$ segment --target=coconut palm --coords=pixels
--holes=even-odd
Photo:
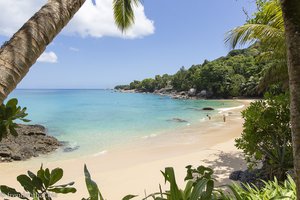
[[[297,194],[297,199],[300,200],[300,19],[300,0],[280,0],[282,9],[285,28],[286,43],[287,49],[288,66],[289,78],[289,84],[291,103],[290,109],[291,115],[291,125],[293,145],[294,165],[295,172],[296,176]]]
[[[30,68],[36,61],[39,56],[43,53],[46,47],[58,34],[66,24],[70,21],[73,16],[85,2],[85,0],[48,0],[48,2],[36,13],[13,35],[11,39],[3,44],[0,50],[0,105],[8,95],[26,75]],[[134,23],[134,17],[133,6],[139,4],[139,0],[113,0],[113,7],[115,20],[117,27],[123,31],[127,29],[130,25]]]
[[[279,0],[272,0],[260,4],[259,9],[254,18],[247,21],[247,23],[232,30],[227,33],[225,40],[226,44],[227,42],[231,48],[234,48],[238,45],[243,45],[256,42],[260,44],[260,47],[263,52],[260,57],[261,60],[273,60],[272,65],[269,65],[265,72],[265,73],[259,84],[259,89],[263,90],[271,83],[283,82],[285,86],[287,86],[288,78],[287,68],[286,51],[285,39],[284,30],[284,26],[280,4]]]
[[[271,0],[265,2],[264,6],[256,16],[255,20],[251,20],[242,27],[234,28],[228,35],[227,40],[233,48],[238,44],[244,44],[248,42],[260,41],[264,49],[273,53],[273,58],[280,59],[283,61],[287,60],[288,78],[288,82],[291,102],[290,106],[291,118],[292,142],[293,146],[294,166],[296,178],[297,192],[297,199],[300,200],[300,19],[300,0]]]

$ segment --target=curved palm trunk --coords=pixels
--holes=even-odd
[[[83,4],[86,0],[48,0],[48,2],[32,17],[23,25],[19,31],[14,34],[12,38],[1,47],[0,52],[0,105],[8,95],[17,85],[27,73],[32,65],[36,62],[37,58],[42,54],[46,47],[62,29],[70,20],[73,16]]]
[[[291,101],[291,105],[290,109],[291,113],[291,123],[293,146],[294,164],[294,168],[296,173],[297,195],[297,199],[300,200],[300,0],[281,0],[281,4],[282,8],[285,25],[287,45],[288,64],[289,76],[289,82]]]

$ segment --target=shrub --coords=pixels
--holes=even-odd
[[[202,200],[215,199],[217,195],[214,186],[214,180],[212,177],[213,171],[212,169],[201,166],[195,169],[191,166],[187,166],[187,174],[185,178],[186,184],[184,189],[179,189],[177,185],[175,176],[174,169],[170,167],[166,168],[164,172],[162,172],[163,176],[165,177],[165,181],[169,183],[170,188],[168,191],[162,192],[161,187],[159,192],[151,194],[142,200],[145,200],[151,198],[155,200]]]
[[[296,200],[296,186],[294,181],[288,174],[287,180],[285,180],[282,185],[278,182],[276,178],[274,178],[274,181],[263,181],[265,186],[261,189],[258,189],[255,185],[243,184],[242,186],[236,183],[233,184],[228,186],[231,190],[232,194],[228,195],[227,198],[230,199],[257,200],[283,199],[290,200]]]
[[[14,98],[12,99],[10,99],[6,104],[2,104],[0,107],[0,142],[4,136],[5,137],[9,134],[11,134],[15,136],[17,136],[17,131],[14,129],[18,126],[17,125],[15,122],[15,120],[20,120],[24,122],[28,122],[31,121],[24,118],[28,115],[26,112],[26,107],[22,108],[19,106],[17,106],[18,102],[18,100]]]
[[[192,168],[192,166],[187,166],[187,174],[185,178],[186,184],[184,189],[180,189],[177,184],[174,169],[171,167],[166,168],[162,173],[165,178],[165,181],[169,183],[170,189],[164,192],[159,186],[159,192],[151,194],[142,199],[143,200],[153,199],[154,200],[235,200],[254,200],[287,199],[296,200],[296,186],[294,180],[289,176],[281,185],[277,180],[265,182],[265,186],[262,190],[257,188],[253,185],[245,184],[242,185],[236,184],[225,186],[230,188],[229,192],[219,188],[214,187],[213,170],[203,166],[196,168]],[[55,185],[63,176],[63,169],[57,168],[51,171],[48,168],[44,170],[42,166],[36,175],[28,170],[28,175],[21,175],[17,177],[17,179],[23,187],[25,191],[29,192],[31,200],[52,200],[50,192],[67,194],[76,192],[76,188],[70,187],[75,183],[73,182],[61,185]],[[90,174],[85,164],[84,170],[86,186],[89,194],[89,198],[82,198],[82,200],[104,200],[104,199],[96,183],[92,179]],[[10,197],[17,197],[21,199],[29,200],[26,195],[24,195],[14,189],[7,186],[1,185],[0,187],[0,191]],[[129,200],[136,197],[136,195],[128,195],[121,199],[124,200]]]
[[[77,190],[73,187],[69,187],[75,183],[71,182],[67,184],[59,185],[55,185],[63,176],[63,170],[60,168],[56,168],[51,171],[47,168],[44,170],[42,166],[35,174],[29,171],[26,173],[29,175],[22,174],[17,177],[18,182],[21,184],[25,191],[29,193],[27,196],[17,191],[13,188],[3,185],[0,186],[0,191],[9,197],[17,197],[23,199],[29,200],[28,196],[35,200],[52,200],[51,193],[61,193],[65,194],[70,193],[75,193]]]
[[[240,138],[236,139],[236,144],[237,148],[242,149],[250,168],[254,167],[259,163],[263,162],[263,167],[270,178],[277,177],[281,180],[283,180],[285,176],[285,172],[289,169],[293,167],[292,149],[291,138],[290,120],[289,101],[288,96],[284,94],[276,96],[269,95],[267,94],[264,100],[254,101],[248,108],[242,112],[242,115],[245,120],[244,129]]]

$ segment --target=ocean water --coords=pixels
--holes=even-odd
[[[216,114],[220,108],[234,107],[240,105],[236,102],[232,101],[198,100],[176,100],[169,97],[150,94],[120,93],[110,90],[15,90],[8,98],[18,98],[20,106],[26,107],[29,114],[27,118],[31,120],[30,124],[40,124],[46,126],[49,134],[54,136],[61,141],[65,141],[68,147],[78,149],[65,154],[76,155],[85,155],[103,152],[112,147],[126,143],[134,139],[145,139],[148,137],[153,137],[166,131],[199,123],[205,119],[207,114],[212,115]],[[212,107],[217,110],[212,111],[203,111],[202,107]],[[174,118],[185,120],[185,122],[177,122]]]

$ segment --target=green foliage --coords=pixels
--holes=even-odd
[[[190,89],[192,85],[191,83],[190,76],[190,71],[185,69],[183,66],[177,73],[172,76],[171,84],[176,91],[185,91]]]
[[[84,170],[86,186],[89,194],[89,197],[87,198],[82,198],[82,200],[104,200],[104,199],[99,189],[97,183],[93,181],[89,172],[86,165],[84,165]],[[137,196],[135,195],[128,195],[121,199],[124,200],[129,200]]]
[[[26,192],[28,192],[30,197],[34,200],[52,200],[51,193],[59,193],[64,194],[71,193],[75,193],[76,189],[74,187],[70,187],[75,183],[73,182],[61,185],[55,185],[63,176],[63,170],[60,168],[56,168],[51,171],[47,168],[44,170],[42,165],[35,175],[30,171],[27,172],[27,175],[23,174],[18,176],[17,179]],[[0,191],[9,197],[17,197],[23,199],[30,200],[24,194],[24,196],[19,192],[18,192],[13,188],[4,185],[0,185]]]
[[[215,199],[218,192],[214,190],[214,180],[212,177],[213,171],[212,169],[201,166],[195,169],[191,166],[187,166],[187,173],[185,181],[187,181],[184,189],[179,189],[178,185],[177,185],[175,176],[174,169],[170,167],[166,168],[162,173],[165,179],[165,182],[169,184],[170,187],[168,191],[163,192],[160,187],[160,191],[152,194],[144,198],[144,200],[148,199],[161,200],[204,200]]]
[[[235,28],[227,33],[225,41],[231,46],[229,47],[235,48],[238,44],[242,45],[254,43],[259,43],[261,52],[260,59],[266,60],[269,65],[269,67],[265,69],[264,74],[260,81],[260,88],[267,88],[271,84],[281,82],[286,83],[288,79],[287,66],[286,49],[284,31],[284,26],[281,8],[279,0],[257,0],[258,11],[254,13],[253,18],[249,19],[244,25]]]
[[[15,122],[15,120],[20,120],[24,122],[28,122],[31,121],[24,118],[28,115],[26,112],[26,107],[22,108],[19,106],[17,106],[18,102],[18,100],[14,98],[12,99],[10,99],[6,104],[2,104],[0,107],[0,142],[4,136],[5,137],[9,134],[11,134],[15,136],[17,136],[17,131],[14,129],[18,126],[17,125]]]
[[[296,185],[293,179],[289,176],[288,175],[287,180],[285,180],[281,185],[276,178],[272,181],[263,181],[265,186],[261,189],[258,189],[256,186],[247,184],[243,184],[242,186],[236,183],[233,184],[228,186],[232,192],[232,194],[226,196],[227,199],[248,200],[274,200],[279,199],[292,200],[296,200]]]
[[[115,22],[117,26],[122,32],[129,28],[133,23],[134,25],[134,17],[133,6],[138,6],[139,4],[139,0],[113,0],[113,7]]]
[[[104,200],[104,198],[103,198],[101,193],[97,185],[91,178],[91,176],[85,164],[84,166],[84,170],[86,186],[90,197],[86,199],[84,198],[81,200]]]
[[[177,91],[175,92],[187,91],[192,88],[196,89],[199,94],[202,90],[206,90],[209,95],[208,97],[221,98],[225,98],[237,96],[257,97],[264,91],[264,87],[260,92],[256,89],[259,83],[262,75],[271,65],[264,60],[257,59],[260,55],[258,45],[254,45],[249,48],[240,50],[233,50],[226,56],[210,61],[205,60],[202,65],[193,65],[187,69],[181,67],[179,71],[173,75],[164,74],[164,76],[156,75],[154,79],[148,78],[141,81],[136,80],[127,85],[116,86],[115,89],[132,89],[141,92],[152,92],[164,88],[170,91]]]
[[[272,181],[264,182],[265,187],[259,190],[256,186],[247,184],[239,185],[235,183],[232,185],[228,185],[230,191],[215,187],[214,182],[212,169],[202,166],[194,168],[190,165],[186,167],[187,171],[187,174],[185,178],[186,184],[184,189],[180,189],[177,184],[174,169],[168,166],[162,174],[169,185],[169,190],[163,192],[160,186],[158,192],[149,195],[142,199],[145,200],[149,199],[160,200],[239,200],[256,200],[289,199],[296,200],[296,186],[294,181],[289,175],[283,183],[278,182],[276,178]],[[24,189],[31,196],[27,196],[19,192],[12,188],[2,185],[0,187],[0,191],[8,197],[17,197],[21,199],[29,200],[30,197],[33,200],[52,200],[50,192],[67,194],[76,192],[76,188],[70,187],[75,183],[73,182],[67,184],[54,186],[63,176],[63,169],[57,168],[51,171],[48,168],[44,170],[42,166],[36,175],[28,170],[28,175],[21,175],[17,177],[17,179]],[[84,170],[86,186],[89,194],[89,198],[82,198],[82,200],[104,200],[104,199],[96,183],[92,179],[90,174],[85,164]],[[121,199],[124,200],[129,200],[138,196],[134,195],[128,195]]]
[[[129,90],[130,88],[130,86],[128,85],[117,85],[117,87],[116,85],[114,89],[119,90]]]
[[[258,50],[254,47],[252,47],[248,49],[238,50],[234,50],[229,52],[228,56],[217,59],[213,61],[207,63],[201,67],[197,68],[194,74],[193,79],[193,84],[198,91],[205,90],[211,93],[213,97],[223,97],[223,98],[235,96],[260,96],[256,89],[260,75],[264,65],[256,60],[256,55],[258,54]]]
[[[283,179],[287,170],[293,167],[292,148],[291,139],[290,119],[289,100],[288,95],[285,94],[274,96],[267,94],[264,100],[255,101],[245,110],[242,113],[243,118],[245,119],[244,128],[241,138],[236,139],[236,144],[237,148],[242,149],[245,155],[246,159],[250,166],[254,166],[258,163],[263,162],[270,177],[276,176],[280,179]]]
[[[140,85],[141,85],[140,90],[144,92],[152,92],[156,89],[156,85],[155,80],[151,78],[146,78],[148,79],[145,79],[142,81]]]

